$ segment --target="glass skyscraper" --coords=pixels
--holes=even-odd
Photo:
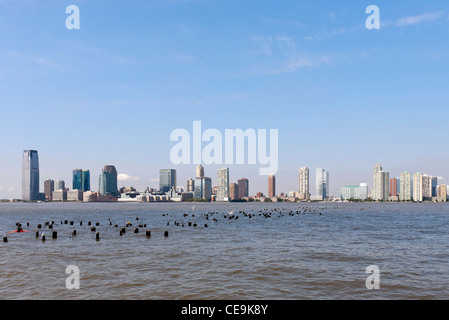
[[[90,174],[89,170],[86,170],[76,169],[74,170],[73,171],[73,179],[72,188],[73,190],[90,191]]]
[[[211,178],[207,177],[198,177],[195,179],[194,190],[194,198],[197,199],[211,200],[212,190],[212,185]]]
[[[229,201],[229,168],[223,168],[217,170],[217,201]]]
[[[327,171],[317,167],[316,172],[316,196],[321,197],[322,200],[329,198],[330,194],[329,193],[329,174]]]
[[[102,195],[118,196],[119,194],[118,188],[117,185],[117,171],[115,167],[115,166],[110,165],[106,165],[102,171],[99,178],[99,193]]]
[[[26,150],[23,152],[22,171],[22,200],[27,201],[33,201],[42,200],[39,192],[39,165],[38,152],[34,150]]]
[[[173,189],[176,189],[176,185],[177,181],[176,176],[176,170],[172,169],[160,169],[160,175],[159,186],[160,184],[159,191],[163,193],[164,193],[168,192]]]

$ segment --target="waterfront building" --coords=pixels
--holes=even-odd
[[[229,168],[223,168],[217,170],[217,196],[216,201],[229,201]]]
[[[239,200],[239,185],[236,183],[230,183],[230,200]]]
[[[269,175],[268,178],[268,197],[270,198],[274,198],[276,195],[276,179],[274,175]]]
[[[44,189],[45,201],[52,201],[52,193],[54,190],[54,181],[49,179],[44,181]]]
[[[243,178],[238,180],[238,185],[239,199],[241,199],[249,197],[249,180],[245,178]]]
[[[187,181],[186,186],[187,186],[187,190],[185,191],[190,192],[194,192],[195,190],[195,180],[194,180],[191,178],[190,177]]]
[[[298,198],[301,200],[309,200],[310,198],[309,185],[309,168],[305,167],[299,169],[299,191]]]
[[[321,168],[316,168],[316,195],[315,199],[319,199],[323,200],[328,199],[330,195],[329,192],[329,172]]]
[[[67,201],[67,190],[63,189],[59,189],[52,192],[52,201]]]
[[[172,169],[160,169],[160,170],[159,191],[163,193],[169,192],[170,190],[174,189],[176,190],[177,183],[176,170]]]
[[[428,201],[431,200],[432,196],[432,179],[433,177],[426,174],[423,174],[422,177],[422,195],[423,201],[426,200]]]
[[[67,191],[67,201],[83,201],[83,191],[81,190],[69,190],[71,191]]]
[[[445,185],[439,185],[437,188],[437,197],[444,199],[447,199],[447,187],[449,186]]]
[[[22,163],[22,200],[27,201],[33,201],[42,200],[45,198],[45,194],[40,195],[39,174],[39,163],[38,152],[35,150],[24,150],[23,154]]]
[[[388,201],[390,194],[390,184],[389,173],[382,170],[381,164],[376,164],[373,171],[373,180],[372,199],[376,201]],[[396,186],[395,189],[396,191]]]
[[[195,179],[194,187],[195,185],[194,194],[194,198],[196,199],[211,200],[212,196],[212,182],[211,178],[207,177],[199,177]]]
[[[422,202],[423,200],[423,174],[419,173],[417,173],[413,175],[413,200],[416,202]]]
[[[200,163],[196,168],[196,178],[200,178],[204,177],[204,168]]]
[[[65,181],[63,180],[57,179],[56,181],[55,179],[54,186],[54,190],[57,191],[62,190],[66,190],[65,185]]]
[[[368,194],[368,184],[366,183],[361,183],[360,185],[356,186],[350,186],[342,187],[340,191],[341,193],[341,199],[344,200],[364,200],[367,198]]]
[[[91,191],[87,191],[83,193],[83,202],[97,202],[98,193],[96,192]]]
[[[89,170],[75,169],[72,172],[72,189],[75,190],[90,191],[90,172]]]
[[[99,177],[99,195],[115,197],[118,197],[120,194],[118,190],[117,183],[117,171],[114,165],[106,165],[103,169]],[[107,197],[97,197],[99,201],[99,199],[107,199]]]
[[[390,192],[390,196],[395,196],[399,195],[397,193],[397,186],[398,182],[397,178],[390,178],[390,186],[389,188]]]
[[[406,171],[405,171],[400,174],[400,187],[399,200],[402,201],[411,201],[412,199],[412,180],[411,173]]]

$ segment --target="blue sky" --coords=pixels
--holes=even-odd
[[[178,184],[185,186],[185,180],[194,175],[194,166],[173,166],[170,161],[170,133],[177,128],[192,130],[192,121],[202,121],[203,128],[230,129],[279,129],[279,170],[277,174],[277,190],[285,192],[298,189],[298,168],[308,166],[311,170],[311,191],[314,195],[315,167],[322,167],[330,172],[331,194],[338,196],[340,187],[365,182],[372,184],[372,169],[378,161],[393,177],[405,170],[449,178],[449,151],[445,144],[448,120],[449,28],[449,4],[445,1],[281,1],[257,0],[57,1],[36,1],[0,0],[0,130],[2,146],[0,158],[0,198],[21,197],[21,157],[24,149],[39,150],[41,179],[63,179],[71,186],[71,169],[91,169],[92,187],[98,188],[98,175],[105,164],[114,164],[123,177],[119,185],[133,185],[139,189],[158,186],[158,169],[173,168],[178,170]],[[259,166],[230,166],[231,182],[245,176],[250,179],[250,193],[267,192],[267,177],[258,175]],[[381,30],[365,29],[366,7],[372,3],[380,8]],[[80,8],[80,30],[67,30],[65,8],[73,3]],[[216,166],[207,166],[204,171],[216,181]]]

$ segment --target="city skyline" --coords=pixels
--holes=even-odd
[[[442,178],[449,178],[449,152],[436,135],[424,134],[445,128],[449,117],[446,67],[449,60],[449,45],[445,40],[449,31],[449,4],[445,1],[422,2],[413,0],[404,4],[382,0],[378,2],[381,18],[380,30],[369,30],[365,27],[366,5],[354,2],[325,3],[311,0],[281,3],[272,1],[263,6],[257,1],[136,1],[125,3],[113,0],[109,2],[106,16],[102,2],[80,2],[81,26],[80,30],[67,30],[65,5],[57,1],[34,2],[0,1],[0,36],[3,40],[0,52],[0,89],[2,122],[0,133],[4,138],[0,160],[0,199],[21,198],[21,165],[16,157],[26,148],[40,151],[40,182],[57,178],[70,183],[71,171],[76,168],[91,169],[91,188],[97,188],[97,178],[105,164],[112,163],[119,169],[118,184],[132,184],[141,189],[148,185],[158,187],[159,168],[170,167],[178,171],[178,181],[187,181],[196,165],[176,166],[170,165],[170,133],[177,128],[190,128],[193,121],[201,121],[203,129],[254,128],[279,130],[279,169],[276,174],[277,190],[285,192],[298,189],[297,170],[302,167],[324,168],[331,173],[330,195],[338,196],[341,186],[356,185],[361,181],[371,181],[372,165],[379,161],[396,178],[402,171],[421,172]],[[230,181],[249,176],[252,193],[260,191],[267,193],[266,176],[258,176],[259,165],[230,165]],[[211,173],[223,166],[204,167]],[[313,177],[309,186],[313,197],[315,188]],[[75,117],[81,118],[73,131]]]

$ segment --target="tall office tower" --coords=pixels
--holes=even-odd
[[[230,199],[233,200],[239,200],[239,187],[237,183],[230,183]]]
[[[445,199],[447,198],[447,185],[439,185],[437,188],[437,197],[439,197]]]
[[[45,200],[48,201],[52,201],[52,193],[54,190],[54,181],[52,180],[45,180],[44,183],[44,188]]]
[[[34,150],[26,150],[23,152],[22,171],[22,199],[25,201],[33,201],[40,200],[39,189],[39,165],[38,152]]]
[[[65,190],[65,181],[63,180],[57,179],[56,181],[55,179],[54,186],[54,191]]]
[[[194,189],[194,198],[196,199],[211,200],[212,192],[212,182],[211,178],[207,177],[203,177],[199,178],[195,178]]]
[[[382,170],[382,166],[380,164],[376,164],[373,171],[373,185],[372,189],[371,196],[372,199],[377,201],[381,200],[381,185],[379,172],[383,171]]]
[[[389,200],[390,190],[389,191],[390,183],[389,185],[390,180],[389,176],[389,172],[380,171],[381,179],[381,200],[383,201],[387,201]]]
[[[204,177],[204,168],[200,163],[196,168],[196,178],[200,178]]]
[[[195,180],[194,180],[191,178],[189,178],[186,183],[187,188],[187,192],[194,192],[195,190]]]
[[[117,171],[115,167],[111,165],[107,165],[103,168],[102,172],[99,177],[99,193],[102,195],[115,196],[119,196],[120,194],[118,190],[117,183]]]
[[[397,196],[397,178],[391,178],[390,181],[390,187],[389,185],[390,192],[390,196]]]
[[[399,200],[402,201],[411,201],[412,199],[412,184],[411,173],[406,171],[405,171],[400,174],[400,187]]]
[[[160,169],[160,175],[159,186],[160,184],[159,191],[163,193],[164,193],[168,192],[173,189],[176,189],[177,183],[176,170],[172,169]]]
[[[72,190],[90,191],[90,174],[89,170],[75,169],[72,173]]]
[[[432,178],[431,185],[431,196],[433,197],[437,197],[437,191],[438,181],[438,177],[432,177],[431,180]]]
[[[81,190],[85,192],[91,190],[90,183],[90,171],[88,170],[83,170],[82,173],[82,182],[81,186],[82,188]]]
[[[269,175],[268,178],[268,197],[271,198],[275,197],[276,195],[276,179],[274,175]]]
[[[423,201],[423,174],[419,173],[417,173],[413,175],[413,199],[415,202],[419,202]]]
[[[324,200],[325,199],[329,198],[329,174],[327,171],[317,167],[316,172],[316,196],[317,196]]]
[[[223,168],[217,170],[217,201],[229,201],[229,168]]]
[[[238,180],[238,187],[239,195],[239,199],[242,199],[246,197],[249,197],[249,180],[245,178],[243,178]]]
[[[308,200],[310,199],[309,186],[309,169],[306,167],[302,167],[304,168],[299,169],[299,199],[302,200]]]

